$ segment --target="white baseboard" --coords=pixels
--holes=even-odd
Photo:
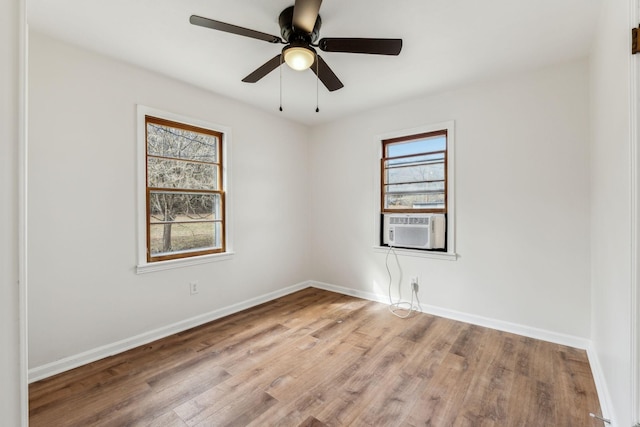
[[[590,347],[591,343],[588,339],[518,324],[485,317],[456,311],[431,305],[420,304],[422,312],[450,319],[524,336],[532,338],[568,346],[579,349],[586,350]],[[311,286],[335,292],[353,296],[369,300],[389,304],[389,299],[388,295],[377,294],[315,281],[310,281]]]
[[[311,286],[310,282],[307,281],[244,301],[206,313],[122,340],[40,366],[28,370],[29,383],[37,381],[54,375],[119,353],[203,324],[278,298]]]
[[[613,407],[611,404],[612,401],[606,383],[604,374],[596,351],[593,345],[590,345],[586,350],[599,399],[602,414],[603,418],[611,420],[611,424],[606,425],[614,427],[617,425],[614,414],[610,411]]]

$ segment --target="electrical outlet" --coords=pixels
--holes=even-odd
[[[418,278],[418,276],[413,276],[415,277],[411,277],[411,287],[413,291],[417,293],[419,289]]]
[[[193,295],[198,294],[199,291],[198,286],[198,282],[196,281],[194,281],[189,283],[190,295]]]

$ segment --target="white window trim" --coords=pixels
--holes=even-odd
[[[443,122],[430,124],[413,128],[397,130],[375,136],[374,144],[375,162],[374,186],[376,197],[376,201],[374,205],[374,215],[373,246],[374,252],[386,253],[390,247],[380,245],[380,217],[381,213],[380,200],[380,162],[383,157],[381,141],[400,137],[443,130],[447,130],[447,252],[440,252],[398,248],[393,249],[399,255],[448,260],[457,260],[458,256],[455,250],[455,181],[455,141],[454,120]]]
[[[233,249],[232,192],[230,187],[231,143],[231,128],[224,126],[156,109],[142,105],[137,105],[137,208],[136,212],[137,218],[138,258],[136,270],[138,274],[189,266],[231,259],[234,254]],[[147,249],[146,236],[146,202],[145,198],[146,190],[146,143],[145,120],[146,115],[213,130],[220,132],[224,135],[221,142],[223,155],[222,162],[223,189],[225,193],[225,252],[148,263],[146,253]]]

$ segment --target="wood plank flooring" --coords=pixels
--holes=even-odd
[[[30,388],[30,426],[456,426],[603,426],[588,414],[601,412],[585,351],[419,313],[405,320],[390,314],[386,305],[313,288],[309,288],[259,306],[32,384]]]

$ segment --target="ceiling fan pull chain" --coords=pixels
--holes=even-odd
[[[317,75],[316,84],[316,110],[315,110],[317,114],[319,111],[319,61],[317,57],[316,59],[316,77]]]
[[[279,111],[281,112],[283,111],[282,104],[282,55],[280,58],[280,65],[279,69],[280,75],[280,102]]]

